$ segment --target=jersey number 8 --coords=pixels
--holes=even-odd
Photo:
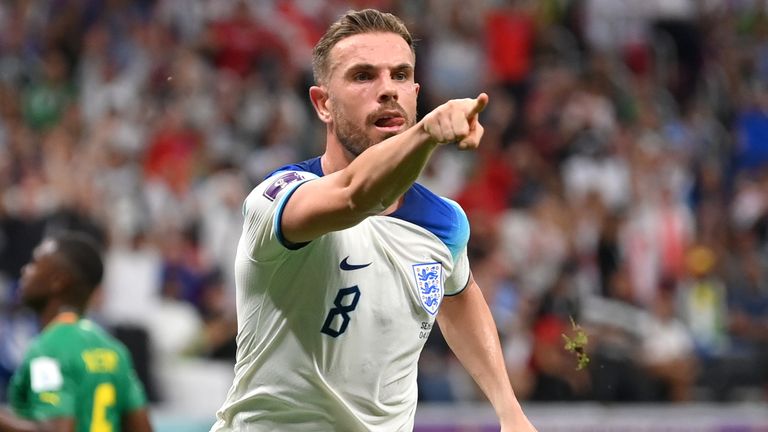
[[[360,296],[360,291],[357,285],[340,289],[337,294],[333,303],[335,307],[330,309],[323,326],[321,332],[335,338],[339,336],[345,332],[349,323],[350,318],[349,313],[355,310]],[[340,317],[340,322],[335,318]]]

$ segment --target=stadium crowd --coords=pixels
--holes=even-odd
[[[219,361],[234,360],[233,258],[242,223],[241,205],[250,188],[275,167],[321,154],[323,125],[314,119],[307,96],[312,48],[326,26],[347,9],[372,7],[397,13],[417,38],[417,81],[421,83],[420,113],[448,99],[489,92],[491,103],[483,115],[486,134],[479,152],[465,153],[442,147],[419,181],[438,193],[459,201],[473,224],[469,252],[475,277],[489,301],[501,335],[513,386],[522,400],[595,400],[608,402],[768,400],[768,2],[756,0],[485,0],[468,3],[457,0],[200,0],[16,0],[0,3],[0,391],[20,359],[27,340],[39,330],[14,297],[21,266],[46,232],[62,228],[84,230],[99,239],[107,249],[106,277],[90,314],[130,346],[153,401],[162,401],[164,389],[152,380],[158,364],[189,356]],[[420,398],[426,401],[473,401],[481,396],[455,361],[435,328],[420,361]],[[576,325],[588,333],[589,365],[578,371],[575,356],[565,350],[563,334],[573,336]]]

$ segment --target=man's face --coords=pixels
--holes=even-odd
[[[346,38],[338,42],[330,51],[330,74],[327,85],[329,110],[331,114],[330,127],[343,147],[356,157],[369,147],[406,130],[416,122],[416,103],[419,85],[414,82],[414,56],[409,46],[401,36],[393,33],[365,33]]]
[[[22,302],[33,309],[38,310],[43,307],[53,292],[63,274],[62,264],[60,260],[56,255],[56,242],[49,239],[40,244],[34,251],[31,261],[23,267],[20,282],[20,294]]]

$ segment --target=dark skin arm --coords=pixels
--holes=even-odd
[[[126,431],[145,432],[152,432],[152,428],[146,408],[141,408],[136,410],[125,413],[122,417],[122,430]]]
[[[75,420],[71,417],[61,417],[39,422],[22,419],[7,411],[0,411],[0,432],[75,432]]]

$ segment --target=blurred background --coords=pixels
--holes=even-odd
[[[206,431],[231,382],[235,348],[233,258],[241,227],[241,204],[248,191],[275,167],[321,154],[325,130],[309,104],[311,49],[329,23],[350,8],[374,7],[400,15],[418,40],[416,78],[422,84],[418,111],[423,114],[448,99],[488,92],[491,102],[482,119],[486,128],[482,148],[472,154],[441,147],[419,181],[464,206],[472,225],[469,253],[475,276],[491,306],[499,330],[513,387],[542,431],[767,431],[768,426],[768,0],[410,0],[329,1],[313,0],[1,0],[0,5],[0,397],[30,338],[39,331],[33,318],[18,305],[16,294],[19,271],[46,231],[64,228],[88,231],[106,245],[106,276],[89,314],[129,346],[153,404],[158,431]],[[435,328],[420,361],[420,403],[417,431],[492,430],[496,419]],[[576,357],[564,349],[563,333],[574,337],[572,320],[589,335],[589,366],[578,371]]]

